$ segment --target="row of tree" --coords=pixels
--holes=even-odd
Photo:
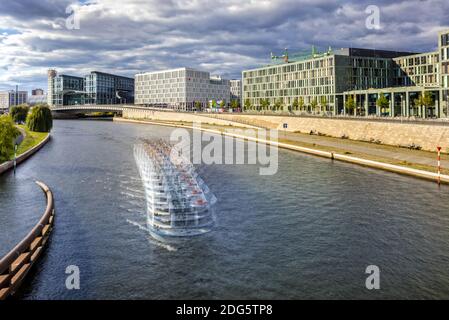
[[[310,104],[306,105],[303,97],[295,98],[291,106],[291,111],[309,111],[307,112],[322,110],[328,111],[329,107],[328,102],[325,96],[322,96],[319,103],[316,98],[312,100]],[[269,111],[267,110],[276,111],[283,110],[284,108],[283,100],[278,98],[272,106],[269,99],[260,99],[260,106],[254,106],[248,98],[244,103],[245,110],[250,110]],[[430,92],[426,91],[413,101],[413,108],[426,107],[430,107],[434,105],[434,99]],[[390,107],[390,102],[384,94],[380,93],[376,101],[376,105],[380,108],[380,112],[382,113]],[[347,112],[352,113],[356,111],[356,104],[353,97],[349,96],[345,102],[345,107]]]
[[[212,100],[211,102],[212,108],[216,108],[219,107],[223,109],[226,107],[226,104],[223,100],[219,102],[218,104],[216,100]],[[237,100],[231,100],[229,107],[232,109],[236,109],[240,108],[240,102]],[[195,109],[197,110],[201,110],[203,109],[203,105],[200,101],[196,101],[194,104]]]
[[[50,109],[45,105],[34,106],[31,110],[27,105],[20,105],[12,108],[9,114],[0,116],[0,163],[9,160],[14,149],[14,145],[16,138],[20,135],[20,131],[17,129],[16,124],[21,124],[26,123],[26,125],[30,131],[39,132],[49,132],[52,128],[53,122]]]
[[[428,108],[434,105],[435,102],[433,97],[430,92],[426,91],[419,95],[419,97],[413,100],[412,106],[414,110],[421,108]],[[379,107],[381,113],[383,113],[386,109],[390,108],[390,100],[382,93],[380,93],[376,101],[376,106]],[[356,104],[354,98],[351,96],[349,96],[345,103],[345,108],[349,113],[356,112]]]
[[[291,106],[290,110],[295,111],[317,111],[319,108],[328,111],[329,106],[327,100],[326,96],[322,96],[319,103],[316,98],[312,100],[310,104],[306,105],[303,97],[295,98]],[[279,111],[284,110],[284,104],[282,99],[275,100],[274,104],[272,106],[269,99],[260,99],[260,106],[254,106],[248,98],[244,105],[246,110],[262,110],[262,111],[266,110]]]

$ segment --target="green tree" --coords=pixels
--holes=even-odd
[[[311,105],[311,111],[316,111],[316,109],[318,105],[317,99],[315,97],[311,102],[310,107]]]
[[[282,110],[283,108],[283,101],[282,99],[278,99],[277,101],[276,99],[274,106],[274,110]]]
[[[10,160],[11,155],[14,150],[14,141],[16,137],[20,135],[19,131],[14,125],[14,123],[11,118],[7,115],[2,115],[4,116],[0,116],[0,163]]]
[[[292,109],[294,110],[298,110],[299,108],[299,103],[298,98],[295,98],[292,104]]]
[[[270,103],[268,99],[261,99],[260,103],[262,110],[268,110],[270,106]]]
[[[232,100],[231,103],[231,107],[232,109],[236,109],[239,108],[240,104],[238,100]]]
[[[327,100],[326,96],[322,96],[320,102],[321,107],[325,110],[323,111],[327,111]]]
[[[380,93],[378,99],[376,101],[376,105],[380,108],[380,112],[383,113],[384,110],[390,106],[390,102],[383,93]]]
[[[414,101],[416,106],[418,106],[421,108],[423,108],[424,106],[423,114],[426,115],[426,108],[428,108],[434,105],[434,100],[430,92],[426,91],[425,91]]]
[[[224,109],[222,108],[224,108],[226,104],[224,100],[221,100],[220,103],[220,108]]]
[[[253,107],[250,100],[248,99],[245,100],[244,108],[245,106],[245,110],[251,110]]]
[[[301,97],[299,99],[299,107],[301,111],[303,111],[305,104],[304,99],[305,98]]]
[[[217,104],[216,100],[214,98],[211,103],[212,107],[212,108],[216,108]]]
[[[27,117],[27,121],[26,122],[29,130],[37,132],[50,132],[52,128],[53,122],[52,116],[51,112],[49,108],[45,106],[34,106],[31,110]]]
[[[27,121],[26,120],[27,115],[29,111],[29,107],[26,105],[18,105],[20,106],[15,106],[11,108],[10,115],[12,119],[15,123],[19,123]]]
[[[202,110],[202,103],[200,101],[196,101],[194,104],[196,110],[199,111],[197,110]]]
[[[350,95],[347,100],[346,98],[345,107],[348,111],[348,113],[352,113],[355,109],[355,102],[352,96],[351,95]]]

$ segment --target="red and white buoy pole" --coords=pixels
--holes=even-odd
[[[439,146],[437,147],[438,155],[438,183],[440,186],[441,182],[441,147]]]

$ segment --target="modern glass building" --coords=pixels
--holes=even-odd
[[[272,64],[259,68],[243,71],[243,102],[249,101],[251,105],[260,109],[262,100],[267,100],[272,107],[277,102],[283,105],[284,109],[290,109],[296,99],[304,103],[306,111],[333,114],[345,114],[349,113],[361,116],[377,115],[431,117],[448,117],[449,111],[447,92],[449,80],[449,31],[439,32],[439,50],[426,53],[419,53],[353,48],[349,48],[319,53],[313,48],[311,54],[289,56],[288,51],[281,57],[272,56]],[[426,91],[430,93],[435,104],[420,110],[414,101]],[[380,94],[384,94],[391,103],[382,115],[376,102]],[[346,103],[350,96],[355,102],[355,110],[347,110]],[[313,111],[311,105],[317,107]]]
[[[448,99],[449,77],[449,30],[439,33],[439,49],[438,51],[440,55],[440,72],[441,76],[440,81],[441,86],[444,88],[444,92],[443,97],[447,106],[448,104]],[[448,113],[449,115],[449,110]]]
[[[292,106],[295,99],[302,100],[307,107],[316,102],[322,110],[338,113],[344,108],[343,93],[348,90],[357,89],[382,88],[393,84],[393,62],[392,58],[411,53],[353,48],[345,48],[334,51],[330,49],[326,52],[320,54],[313,48],[311,54],[289,56],[287,51],[279,62],[278,57],[272,56],[273,64],[250,70],[243,71],[242,75],[243,83],[243,98],[244,102],[248,100],[254,106],[260,107],[262,99],[267,99],[271,106],[280,101],[284,107]]]
[[[84,77],[78,77],[69,75],[59,74],[54,70],[49,70],[48,75],[48,94],[49,96],[48,101],[51,106],[84,105],[85,104],[122,104],[134,102],[134,79],[100,72],[94,71]]]
[[[79,105],[85,104],[84,78],[69,75],[59,74],[53,79],[52,84],[53,87],[51,91],[52,93],[52,106]]]
[[[95,71],[84,77],[86,78],[84,83],[86,94],[86,103],[91,104],[115,104],[134,103],[134,79],[100,72]]]

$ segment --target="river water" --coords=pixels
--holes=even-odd
[[[151,238],[145,230],[145,205],[142,188],[132,153],[133,146],[138,138],[156,137],[168,139],[173,128],[156,126],[81,120],[56,120],[51,141],[38,153],[19,167],[16,176],[10,172],[0,177],[0,256],[10,250],[36,222],[44,210],[44,195],[33,181],[42,180],[53,189],[56,201],[57,217],[49,246],[22,289],[19,299],[235,299],[242,298],[257,299],[360,298],[364,299],[395,298],[449,298],[449,189],[430,182],[284,150],[279,150],[279,170],[275,176],[261,176],[257,165],[202,165],[197,170],[218,199],[216,206],[217,225],[211,233],[172,244],[161,243]],[[380,267],[380,290],[366,290],[365,285],[365,269],[369,264]],[[77,265],[81,273],[80,290],[68,290],[65,285],[66,266]]]

